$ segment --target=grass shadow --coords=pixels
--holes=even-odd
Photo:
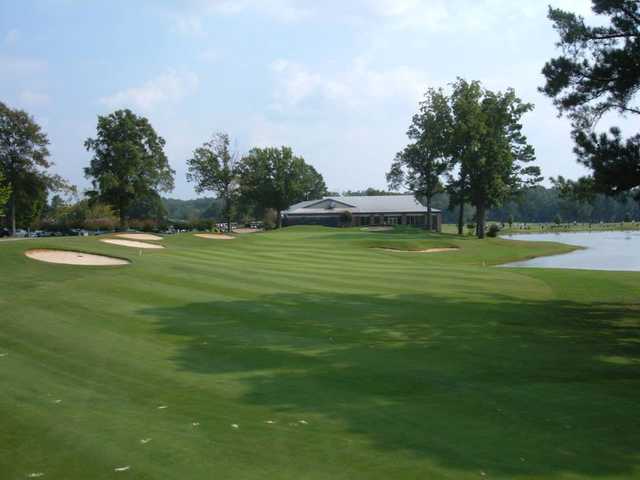
[[[204,375],[238,373],[238,380],[250,388],[243,398],[246,403],[269,406],[275,410],[307,413],[341,420],[352,433],[368,438],[380,451],[404,451],[456,470],[486,471],[507,476],[565,474],[602,476],[631,474],[639,463],[640,426],[636,418],[640,388],[640,310],[624,306],[563,301],[525,301],[507,296],[492,295],[484,301],[462,302],[430,295],[375,296],[299,293],[144,310],[164,333],[188,340],[173,360],[180,369]]]

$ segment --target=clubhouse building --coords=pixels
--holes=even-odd
[[[349,217],[345,212],[350,212],[350,222],[350,226],[375,226],[412,225],[424,228],[427,224],[427,208],[415,199],[414,195],[390,195],[386,196],[347,196],[325,197],[321,199],[301,202],[293,205],[283,212],[283,226],[304,225],[344,226]],[[441,210],[432,209],[431,229],[435,231],[441,231],[442,219]]]

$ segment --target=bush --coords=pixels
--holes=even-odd
[[[346,210],[340,214],[340,221],[341,225],[347,227],[352,225],[352,215],[351,211]]]
[[[277,227],[278,223],[278,214],[276,210],[272,209],[266,209],[264,215],[264,219],[263,221],[265,230],[271,230]]]
[[[475,223],[468,223],[466,226],[468,231],[468,235],[472,235],[475,233],[476,227]]]
[[[500,227],[496,224],[491,224],[487,232],[487,236],[493,238],[497,237],[499,232],[500,232]]]

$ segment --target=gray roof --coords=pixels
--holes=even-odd
[[[319,214],[340,213],[347,210],[353,213],[367,214],[382,213],[426,213],[426,207],[416,200],[413,195],[391,195],[387,196],[343,196],[325,197],[322,199],[300,202],[291,206],[287,211],[283,212],[286,215],[310,215]],[[334,204],[332,209],[322,203],[326,200],[333,200]],[[436,209],[432,209],[433,212],[440,212]]]

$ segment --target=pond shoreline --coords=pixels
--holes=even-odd
[[[562,254],[540,257],[499,265],[505,268],[550,268],[640,272],[640,232],[625,230],[627,231],[571,232],[556,232],[501,235],[501,239],[516,241],[535,241],[560,243],[576,247],[572,252]]]

